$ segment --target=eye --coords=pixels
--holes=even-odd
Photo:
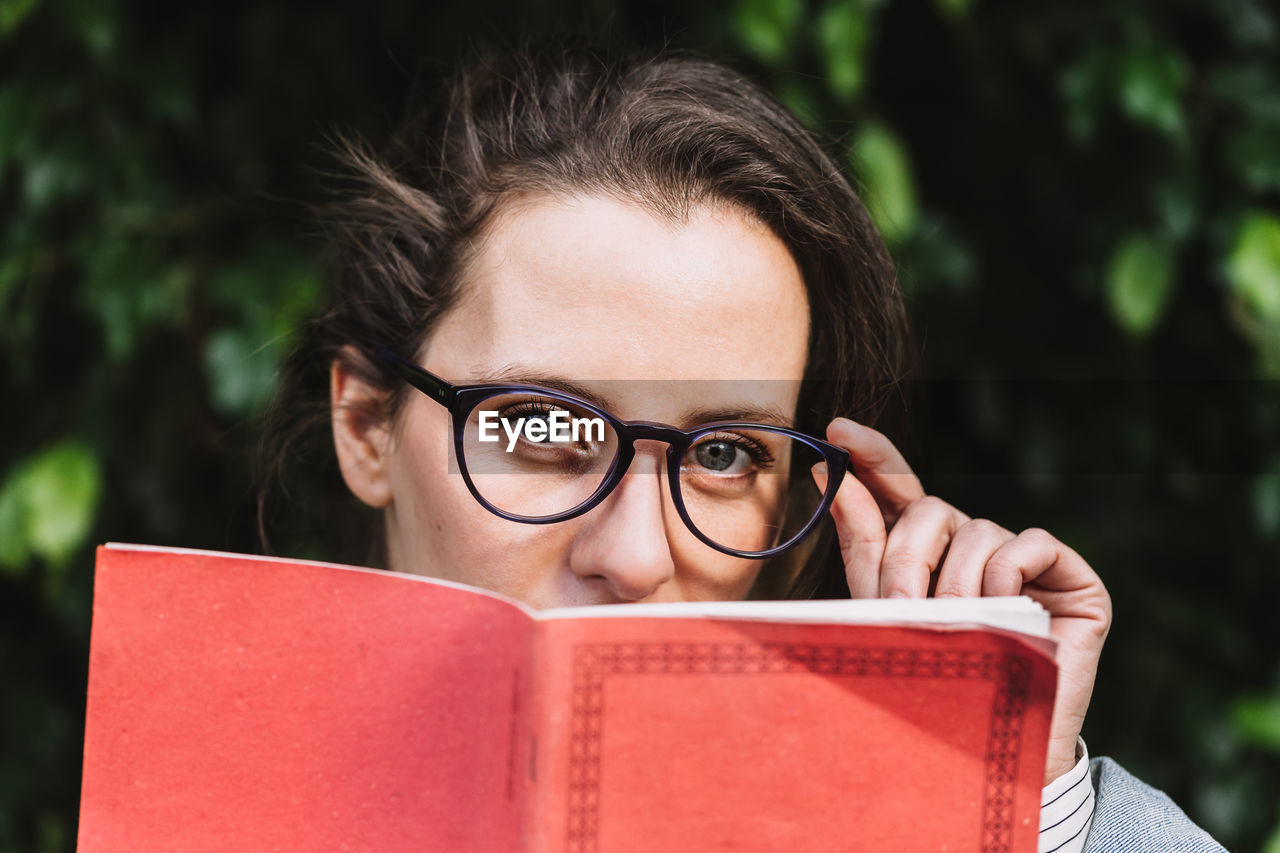
[[[526,425],[531,421],[542,420],[547,424],[549,435],[553,424],[553,414],[564,413],[560,421],[563,434],[577,437],[572,440],[559,441],[529,442],[521,431],[520,446],[538,447],[550,451],[599,454],[608,446],[613,444],[611,429],[592,413],[562,401],[535,397],[517,399],[499,409],[499,418],[514,431],[522,418]],[[601,421],[598,428],[587,426],[580,430],[577,425],[588,421]]]
[[[719,472],[727,470],[732,467],[737,459],[746,457],[746,453],[741,453],[733,444],[723,441],[714,441],[700,444],[694,449],[696,458],[699,464],[708,469]]]
[[[715,434],[696,444],[689,450],[693,461],[701,470],[723,476],[742,476],[770,466],[773,457],[764,446],[747,436],[731,434]]]
[[[500,417],[505,421],[509,420],[513,421],[523,418],[527,420],[539,419],[548,420],[551,413],[555,407],[544,401],[537,399],[527,399],[504,407],[500,412]]]
[[[498,414],[504,423],[509,423],[512,428],[516,428],[516,421],[522,419],[526,421],[535,420],[552,420],[552,407],[539,400],[531,400],[508,406]]]
[[[513,429],[522,418],[526,423],[536,420],[542,420],[550,424],[552,413],[557,410],[564,410],[572,416],[572,411],[544,400],[536,398],[529,398],[504,407],[500,411],[500,419]]]

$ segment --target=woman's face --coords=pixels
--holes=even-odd
[[[535,196],[509,203],[495,219],[464,268],[461,300],[439,320],[419,359],[427,370],[457,385],[496,381],[545,385],[568,381],[592,391],[603,407],[621,419],[655,421],[687,428],[704,421],[727,419],[787,421],[794,416],[809,336],[808,304],[801,274],[786,247],[768,228],[729,206],[698,206],[681,222],[611,198]],[[390,567],[490,588],[538,607],[641,601],[730,600],[746,597],[762,562],[720,554],[694,537],[674,511],[665,477],[666,444],[640,440],[629,471],[608,499],[581,517],[557,524],[533,525],[509,521],[490,513],[472,497],[450,456],[451,420],[444,406],[411,389],[394,424],[373,427],[342,415],[375,393],[337,366],[333,378],[336,444],[345,479],[359,498],[385,512]]]

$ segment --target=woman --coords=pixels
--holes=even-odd
[[[608,62],[584,47],[559,45],[463,73],[440,103],[405,126],[384,156],[346,147],[357,183],[328,213],[342,250],[342,274],[330,308],[308,330],[287,371],[278,446],[287,448],[318,425],[302,413],[328,410],[338,464],[350,493],[380,514],[382,558],[387,567],[457,580],[504,592],[534,606],[783,596],[852,597],[1030,595],[1048,608],[1059,647],[1060,681],[1045,776],[1041,849],[1219,849],[1166,799],[1104,758],[1089,764],[1079,737],[1112,610],[1102,581],[1080,556],[1044,530],[1011,531],[930,496],[877,424],[902,371],[908,337],[901,293],[882,241],[840,170],[789,113],[752,84],[721,66],[679,57]],[[555,447],[519,430],[528,422],[552,423],[555,411],[603,420],[601,437]]]

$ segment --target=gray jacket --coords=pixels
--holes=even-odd
[[[1135,778],[1109,757],[1091,759],[1090,766],[1096,800],[1092,824],[1085,847],[1086,853],[1217,853],[1225,849],[1191,821],[1168,796]]]

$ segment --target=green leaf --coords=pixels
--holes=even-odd
[[[204,360],[210,383],[212,402],[222,413],[234,416],[249,415],[261,409],[269,398],[274,385],[280,353],[279,341],[265,341],[240,328],[226,328],[212,335],[205,349]]]
[[[1172,291],[1174,267],[1173,259],[1167,249],[1158,245],[1145,235],[1136,234],[1128,237],[1116,247],[1109,262],[1105,281],[1108,303],[1114,318],[1130,335],[1143,336],[1151,332],[1158,323],[1168,303]]]
[[[1254,211],[1244,217],[1238,230],[1235,243],[1227,262],[1227,276],[1233,290],[1241,300],[1249,315],[1265,326],[1280,326],[1280,218],[1268,212]]]
[[[891,131],[879,124],[870,124],[862,129],[855,138],[849,156],[864,189],[864,201],[870,214],[886,240],[893,242],[901,240],[914,229],[918,216],[918,209],[911,167],[904,147]]]
[[[733,17],[734,24],[743,47],[763,61],[776,64],[785,58],[789,50],[804,11],[801,0],[740,0]]]
[[[1270,63],[1241,61],[1215,69],[1207,75],[1208,88],[1215,99],[1231,105],[1252,121],[1273,127],[1280,122],[1280,86]]]
[[[828,84],[832,92],[840,98],[852,99],[859,93],[863,85],[865,56],[870,33],[870,29],[867,10],[863,3],[856,0],[836,0],[826,7],[817,19],[818,39],[824,57]]]
[[[1171,135],[1180,134],[1184,126],[1180,98],[1188,76],[1187,66],[1179,55],[1166,47],[1153,45],[1131,49],[1123,58],[1120,70],[1120,94],[1122,107],[1134,119]]]
[[[37,131],[39,127],[37,104],[30,90],[21,84],[12,83],[0,91],[0,172],[11,161],[22,161],[30,157],[37,148]]]
[[[187,312],[192,281],[191,274],[182,261],[164,257],[162,242],[147,235],[130,233],[121,223],[121,211],[112,211],[107,227],[83,234],[77,246],[84,273],[83,282],[77,295],[81,306],[100,323],[106,345],[106,353],[115,362],[123,361],[146,335],[155,328],[180,327]]]
[[[101,488],[101,476],[97,460],[90,450],[79,442],[69,441],[51,447],[36,457],[27,473],[26,499],[28,511],[27,528],[28,541],[32,552],[54,566],[62,566],[84,542],[90,531],[97,507]]]
[[[1166,235],[1175,241],[1186,240],[1203,216],[1199,204],[1197,187],[1189,175],[1180,175],[1162,183],[1154,190],[1153,199],[1160,216],[1160,222]]]
[[[1087,142],[1094,136],[1102,110],[1111,104],[1111,92],[1114,88],[1112,67],[1113,59],[1110,52],[1095,47],[1086,53],[1077,61],[1063,70],[1058,81],[1058,87],[1065,106],[1065,119],[1068,130],[1074,139],[1080,142]]]
[[[1267,697],[1250,697],[1237,702],[1233,715],[1233,726],[1242,740],[1280,753],[1280,695]]]
[[[46,208],[56,202],[81,191],[87,183],[83,164],[56,156],[42,155],[33,158],[27,165],[24,176],[24,192],[31,205],[37,209]]]
[[[1213,11],[1217,13],[1224,31],[1234,43],[1235,52],[1242,54],[1249,53],[1242,48],[1252,47],[1269,48],[1275,44],[1277,32],[1274,17],[1274,4],[1263,0],[1227,0],[1205,6],[1206,11]],[[1272,53],[1262,50],[1252,52],[1258,56],[1273,57]]]
[[[116,8],[116,3],[109,0],[70,0],[64,4],[61,17],[64,25],[80,40],[86,45],[92,55],[99,59],[106,59],[115,49],[118,27],[122,17]]]
[[[774,88],[774,93],[783,104],[804,123],[812,129],[818,126],[821,113],[814,96],[814,92],[810,86],[790,76],[785,76],[778,80]]]
[[[39,0],[0,0],[0,38],[6,38],[16,31],[22,23],[38,5]]]
[[[9,476],[0,488],[0,571],[11,573],[20,573],[25,571],[30,561],[31,554],[26,535],[27,521],[22,478],[15,473]]]
[[[25,462],[10,474],[0,492],[0,566],[11,571],[24,570],[31,555],[41,558],[52,568],[62,568],[84,541],[91,529],[101,490],[101,475],[96,457],[81,442],[70,440],[50,446]]]
[[[920,287],[947,288],[957,295],[965,294],[971,290],[975,277],[976,263],[969,246],[956,234],[947,220],[920,215],[911,238],[909,249],[910,253],[909,272],[902,273],[902,286],[910,290]]]
[[[1251,190],[1261,193],[1280,188],[1280,146],[1275,142],[1280,136],[1280,124],[1272,125],[1259,123],[1233,136],[1225,151],[1231,166]]]
[[[1265,473],[1257,476],[1254,482],[1253,495],[1253,505],[1256,525],[1259,531],[1267,536],[1274,537],[1280,535],[1280,473]]]
[[[1280,822],[1278,822],[1264,843],[1260,853],[1280,853]]]

